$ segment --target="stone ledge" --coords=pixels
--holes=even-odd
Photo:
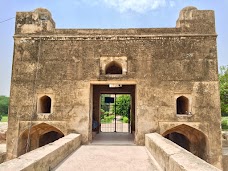
[[[15,36],[14,34],[14,39],[19,38],[21,39],[20,42],[26,42],[30,40],[33,41],[38,40],[42,40],[57,41],[55,40],[64,41],[70,40],[77,41],[85,41],[90,40],[88,41],[94,40],[105,41],[110,40],[114,41],[123,40],[162,40],[164,39],[175,40],[185,39],[189,37],[189,38],[193,37],[194,38],[203,39],[206,37],[217,37],[217,35],[215,34],[160,34],[140,35],[88,35],[58,35],[58,36],[51,34],[47,35],[43,35],[31,34],[32,35],[25,34],[27,35],[21,34],[16,34]]]
[[[218,171],[220,170],[199,158],[195,156],[191,153],[182,148],[174,143],[166,139],[159,134],[155,133],[150,133],[152,134],[146,134],[145,137],[145,145],[150,152],[158,163],[161,166],[162,170],[171,171],[200,171]]]
[[[53,168],[66,157],[79,147],[81,144],[81,135],[77,134],[70,134],[54,142],[34,150],[19,157],[9,161],[0,164],[0,171],[7,170],[14,170],[27,171],[46,170],[50,170]]]

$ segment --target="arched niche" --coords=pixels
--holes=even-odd
[[[40,113],[51,113],[52,100],[51,97],[50,97],[46,95],[43,96],[38,99],[38,101],[37,112]]]
[[[122,74],[122,68],[121,64],[120,64],[115,61],[111,61],[113,62],[108,63],[105,68],[105,74]]]
[[[177,98],[176,101],[176,113],[179,114],[188,114],[189,112],[189,100],[188,98],[184,96],[181,96]]]

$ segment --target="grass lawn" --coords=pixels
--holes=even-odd
[[[222,123],[221,121],[222,125],[222,130],[228,130],[228,117],[222,117]]]
[[[8,122],[8,116],[2,116],[1,122]]]

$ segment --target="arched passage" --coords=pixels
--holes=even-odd
[[[32,127],[31,128],[29,132],[29,129],[26,130],[21,134],[19,138],[18,151],[18,156],[22,155],[22,154],[26,153],[27,142],[28,138],[28,133],[30,132],[29,140],[29,146],[28,151],[31,151],[39,147],[43,146],[47,144],[55,141],[64,136],[64,134],[58,129],[53,126],[49,125],[45,123],[41,123]]]
[[[187,150],[190,151],[190,142],[187,137],[182,134],[175,132],[173,132],[168,134],[164,137],[166,138],[177,144]]]
[[[195,155],[206,161],[208,160],[207,156],[207,139],[205,135],[200,131],[194,128],[184,124],[177,126],[168,130],[162,134],[164,137],[170,140],[189,151]]]
[[[38,105],[38,113],[51,113],[51,98],[49,96],[45,95],[46,96],[41,96],[43,97],[39,98]]]
[[[188,98],[184,96],[181,96],[177,98],[176,103],[177,114],[187,114],[189,111],[189,102]]]
[[[108,64],[107,65],[105,69],[105,74],[122,74],[122,69],[121,65],[114,61],[113,61]]]

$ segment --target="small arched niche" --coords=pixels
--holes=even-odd
[[[105,72],[106,76],[108,74],[122,74],[122,68],[121,64],[118,63],[114,61],[110,62],[110,63],[106,65]]]
[[[188,114],[189,112],[189,100],[188,98],[184,96],[181,96],[177,98],[176,101],[176,110],[177,114]]]
[[[46,95],[43,96],[38,99],[38,106],[37,110],[38,108],[38,113],[51,113],[51,109],[52,101],[50,97]]]

